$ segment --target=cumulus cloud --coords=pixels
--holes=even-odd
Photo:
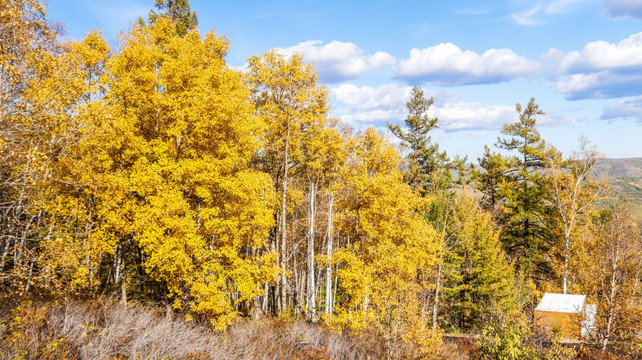
[[[371,109],[373,110],[351,112],[340,116],[341,120],[346,123],[352,125],[372,125],[385,126],[386,122],[396,123],[405,116],[403,111],[395,109]]]
[[[636,18],[642,19],[642,3],[638,0],[605,0],[605,14],[610,17],[617,18],[627,17]]]
[[[409,99],[411,91],[411,87],[399,87],[394,84],[389,84],[376,87],[367,86],[359,87],[352,84],[343,84],[335,88],[331,88],[331,92],[339,103],[350,106],[359,110],[368,110],[380,108],[385,109],[396,109],[405,106],[405,102]]]
[[[410,83],[428,82],[436,85],[445,86],[498,83],[518,78],[529,78],[535,76],[540,68],[539,63],[518,55],[509,49],[490,49],[481,54],[468,50],[463,50],[451,43],[442,43],[435,46],[422,49],[411,49],[409,58],[402,61],[394,70],[398,78],[402,79]]]
[[[368,86],[358,87],[349,83],[330,89],[332,95],[337,103],[336,109],[344,112],[339,115],[343,121],[356,126],[364,124],[373,125],[382,125],[386,122],[403,124],[407,114],[406,103],[410,97],[410,87],[399,87],[394,84],[383,85],[375,88]],[[445,92],[433,92],[425,90],[425,95],[435,97],[435,102],[429,111],[429,116],[435,116],[439,118],[439,126],[446,131],[477,130],[499,130],[504,123],[517,121],[518,117],[513,106],[501,106],[467,102],[462,101],[456,94]],[[541,125],[550,126],[570,121],[567,117],[550,116],[542,117]]]
[[[377,52],[373,54],[366,54],[355,43],[335,41],[325,44],[320,41],[306,41],[291,47],[285,48],[278,48],[276,50],[286,55],[291,55],[297,52],[303,53],[305,60],[314,64],[319,74],[321,82],[330,83],[334,83],[357,78],[364,73],[387,66],[392,66],[395,62],[395,58],[390,54],[383,52]]]
[[[399,87],[394,84],[387,84],[376,87],[368,86],[359,87],[351,84],[342,84],[329,90],[337,105],[334,111],[345,112],[340,116],[344,122],[354,125],[374,125],[385,126],[386,121],[396,122],[405,118],[406,114],[405,104],[410,97],[411,87]],[[435,95],[426,92],[427,96]]]
[[[560,72],[577,73],[610,69],[614,70],[621,69],[625,70],[630,69],[642,69],[642,32],[634,34],[616,44],[603,41],[598,41],[587,43],[581,52],[574,51],[567,54],[562,60],[560,64]]]
[[[488,106],[477,103],[472,103],[456,102],[445,104],[441,107],[435,108],[435,114],[440,120],[440,127],[448,131],[467,130],[484,130],[497,129],[501,128],[503,124],[514,121],[518,118],[513,106],[498,106],[492,105]]]
[[[597,99],[602,99],[632,96],[642,94],[642,74],[620,74],[609,71],[602,71],[602,72],[586,74],[576,74],[566,77],[562,80],[557,82],[557,91],[565,95],[566,100]]]
[[[601,117],[601,119],[607,120],[618,119],[634,119],[640,124],[642,124],[642,96],[638,97],[620,100],[618,103],[606,105],[603,110]]]
[[[559,92],[566,95],[567,99],[610,98],[640,95],[642,91],[641,81],[642,77],[642,33],[637,33],[617,43],[610,43],[603,41],[590,42],[580,51],[575,51],[561,55],[559,51],[551,51],[540,59],[553,59],[557,62],[555,73],[560,77],[556,84]]]

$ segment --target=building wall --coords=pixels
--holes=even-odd
[[[535,311],[534,316],[536,323],[540,324],[548,331],[552,331],[556,328],[560,328],[562,332],[562,339],[579,340],[581,335],[581,325],[578,321],[579,314],[539,311]]]

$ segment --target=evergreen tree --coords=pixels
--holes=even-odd
[[[463,330],[481,329],[491,315],[499,313],[512,313],[516,308],[516,299],[514,287],[514,272],[508,261],[499,241],[498,233],[494,228],[494,224],[489,213],[485,212],[478,206],[473,198],[463,195],[457,199],[452,226],[456,230],[449,236],[452,246],[446,254],[444,294],[444,305],[447,309],[444,313],[444,323]]]
[[[198,25],[198,19],[195,11],[191,11],[189,1],[187,0],[156,0],[155,7],[158,11],[151,10],[149,14],[149,23],[151,24],[157,21],[158,17],[163,16],[168,16],[176,26],[176,33],[180,36],[184,36],[190,31],[196,29]]]
[[[552,232],[550,227],[553,209],[548,200],[548,178],[545,172],[546,166],[546,145],[536,127],[536,117],[543,114],[533,97],[525,108],[517,103],[516,110],[519,114],[519,121],[513,124],[505,124],[501,133],[509,138],[498,139],[497,148],[518,153],[502,161],[499,156],[486,156],[487,164],[493,163],[491,175],[495,176],[496,184],[491,182],[481,188],[487,194],[497,194],[498,198],[491,201],[501,200],[503,208],[496,218],[502,227],[500,238],[506,251],[517,269],[525,272],[530,278],[542,280],[549,279],[554,276],[551,251],[556,242],[556,235]],[[502,168],[507,165],[506,171]]]
[[[498,153],[493,153],[487,145],[484,145],[484,153],[482,157],[478,159],[480,170],[474,172],[474,176],[476,180],[476,188],[483,193],[483,197],[480,199],[480,203],[483,208],[490,211],[494,214],[497,213],[501,198],[499,192],[501,187],[508,179],[507,174],[509,171],[510,162],[507,158]]]
[[[434,98],[427,99],[420,87],[416,86],[412,89],[410,101],[406,104],[409,113],[405,121],[406,131],[398,125],[387,124],[391,132],[397,137],[408,144],[411,151],[408,157],[409,161],[409,173],[406,180],[414,189],[419,189],[423,192],[429,192],[437,187],[442,188],[448,187],[447,183],[452,180],[449,170],[449,160],[446,153],[439,151],[439,146],[431,141],[430,131],[437,128],[438,119],[429,117],[427,113],[430,107],[434,102]]]

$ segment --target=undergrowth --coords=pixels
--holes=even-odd
[[[233,325],[224,333],[216,333],[205,325],[187,321],[180,315],[171,316],[158,309],[139,306],[125,306],[100,299],[87,302],[73,301],[63,304],[23,302],[11,309],[0,309],[0,359],[191,359],[262,360],[327,359],[376,359],[385,358],[383,344],[374,336],[367,333],[351,336],[342,335],[331,332],[322,326],[301,321],[289,321],[267,318],[256,321],[244,320]]]

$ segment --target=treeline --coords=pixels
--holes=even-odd
[[[156,1],[156,9],[121,36],[114,49],[95,30],[81,41],[60,41],[61,29],[46,22],[44,5],[37,0],[0,0],[0,291],[5,298],[47,297],[60,299],[111,296],[123,301],[163,305],[190,318],[208,319],[216,330],[223,330],[241,316],[257,318],[263,316],[302,317],[342,332],[375,331],[394,357],[395,343],[409,345],[418,356],[429,356],[439,349],[441,332],[472,332],[513,339],[504,343],[479,342],[491,357],[509,353],[522,359],[528,351],[529,317],[544,291],[588,294],[589,302],[599,304],[595,338],[603,347],[629,353],[640,347],[639,324],[642,319],[642,239],[625,201],[606,201],[607,186],[590,178],[598,154],[585,140],[575,154],[567,158],[540,137],[535,121],[542,113],[532,99],[525,108],[518,104],[519,122],[505,125],[495,151],[487,146],[478,167],[469,168],[464,159],[450,158],[429,137],[439,121],[426,115],[432,103],[419,87],[412,90],[405,127],[389,125],[390,131],[408,147],[405,159],[384,137],[371,128],[357,133],[329,115],[328,96],[313,68],[298,55],[286,57],[272,51],[249,59],[247,72],[234,69],[225,63],[229,42],[212,31],[202,36],[187,1]]]

